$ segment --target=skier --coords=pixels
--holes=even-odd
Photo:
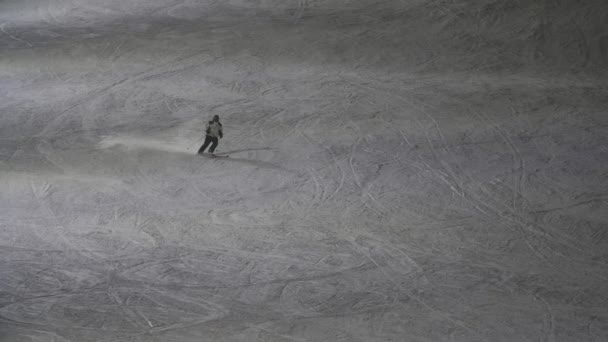
[[[223,136],[222,124],[220,123],[218,115],[214,115],[213,119],[207,123],[206,128],[206,134],[205,139],[203,144],[198,151],[198,154],[203,154],[204,150],[211,144],[210,149],[209,147],[209,152],[213,155],[219,141],[218,138],[222,138]]]

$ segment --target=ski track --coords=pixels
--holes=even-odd
[[[31,49],[33,46],[31,43],[25,40],[14,36],[7,32],[5,28],[6,24],[2,23],[4,24],[0,24],[0,31],[6,35],[13,40],[27,44]]]
[[[516,175],[512,202],[508,209],[513,215],[506,216],[503,214],[499,214],[502,210],[497,207],[491,207],[489,208],[494,214],[518,225],[518,228],[523,232],[527,231],[536,234],[535,240],[541,236],[552,239],[569,247],[581,251],[580,249],[564,240],[570,240],[562,235],[562,239],[558,239],[552,235],[547,236],[547,232],[540,227],[527,221],[522,215],[523,202],[522,185],[525,173],[524,162],[520,152],[510,139],[505,134],[499,126],[492,122],[491,124],[505,142],[511,151],[513,161],[515,165],[512,170]],[[434,168],[426,164],[427,168],[434,173],[452,189],[452,190],[462,198],[470,197],[479,202],[474,206],[484,212],[480,208],[488,204],[476,198],[477,196],[471,193],[465,194],[461,182],[458,181],[458,177],[449,164],[440,158],[428,133],[424,126],[418,119],[414,119],[425,135],[426,140],[434,159],[440,163],[448,174]],[[451,152],[446,142],[436,121],[422,109],[418,104],[413,107],[424,113],[426,117],[430,119],[447,152]],[[548,260],[538,249],[533,243],[526,238],[526,244],[538,258],[548,263]],[[502,206],[506,206],[496,197],[491,200],[496,202]],[[414,101],[407,101],[403,98],[396,98],[402,101],[413,105]],[[478,111],[477,115],[487,121],[489,120]],[[361,86],[369,90],[376,91],[375,89],[365,86]],[[553,252],[562,256],[564,255],[554,249]],[[351,162],[351,169],[355,175],[354,170]],[[536,226],[541,230],[530,228]],[[517,198],[520,198],[521,203],[518,203]],[[419,158],[424,158],[418,153]],[[489,197],[493,195],[486,193]]]

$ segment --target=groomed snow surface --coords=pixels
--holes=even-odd
[[[608,8],[605,0],[572,1],[512,0],[235,0],[229,1],[161,0],[4,0],[0,5],[0,342],[323,341],[608,341]],[[207,119],[219,114],[226,132],[217,151],[231,156],[217,160],[196,155]]]

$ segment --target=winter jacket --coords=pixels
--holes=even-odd
[[[210,121],[207,123],[206,130],[206,134],[212,137],[218,138],[216,137],[222,138],[223,136],[222,126],[220,122]]]

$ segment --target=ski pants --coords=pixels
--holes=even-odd
[[[213,137],[209,135],[206,135],[203,145],[199,148],[198,152],[199,154],[203,153],[206,148],[211,144],[211,147],[210,147],[208,152],[213,153],[217,146],[219,141],[217,137]]]

